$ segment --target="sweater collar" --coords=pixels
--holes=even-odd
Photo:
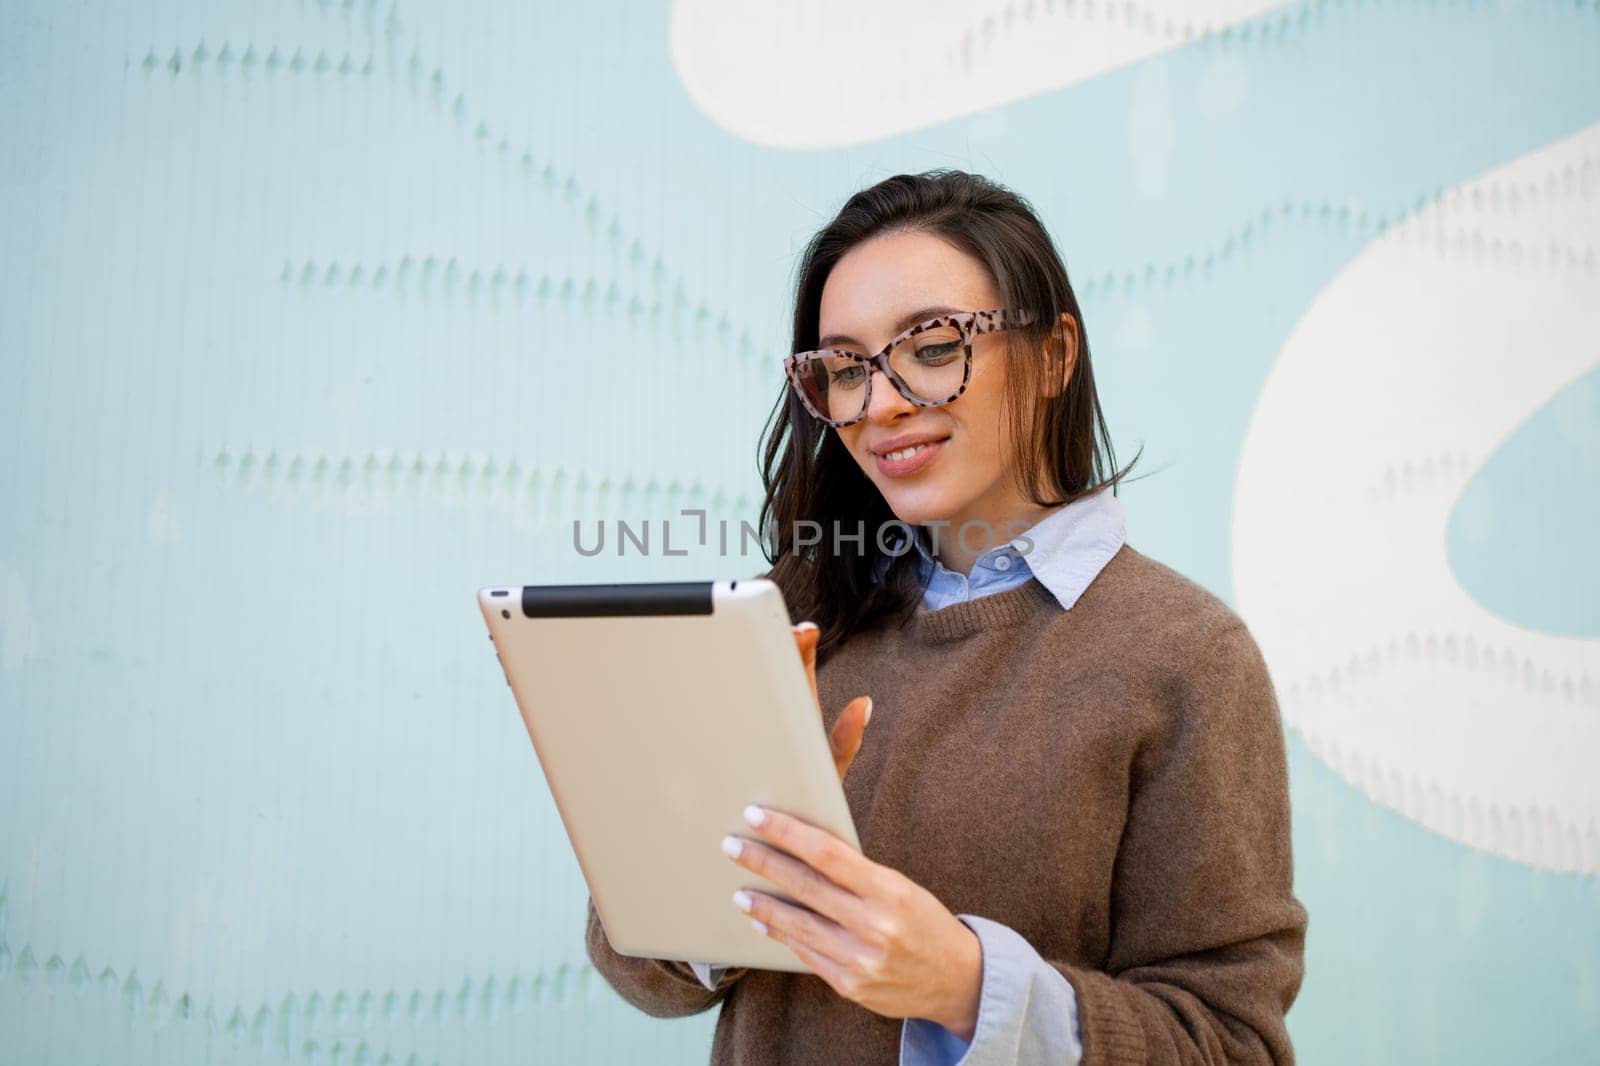
[[[919,605],[908,628],[914,638],[929,644],[955,641],[979,632],[1015,625],[1040,617],[1041,613],[1059,614],[1059,607],[1052,594],[1038,580],[1028,580],[1016,586],[932,610]]]

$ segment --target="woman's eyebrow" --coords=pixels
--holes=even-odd
[[[945,306],[929,306],[912,311],[902,316],[893,327],[896,336],[905,329],[929,318],[944,314],[956,313],[956,309]],[[832,334],[820,339],[817,347],[826,348],[846,344],[853,344],[863,346],[861,342],[850,336],[841,334]]]

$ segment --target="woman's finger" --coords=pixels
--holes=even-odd
[[[860,922],[864,915],[862,900],[852,892],[840,886],[806,862],[758,838],[730,836],[724,840],[724,850],[728,851],[730,841],[737,842],[740,853],[731,856],[736,864],[764,878],[799,904],[840,925],[849,926]]]
[[[763,933],[788,947],[837,993],[844,996],[848,990],[847,982],[849,975],[841,963],[823,954],[805,942],[794,938],[775,927],[768,927]]]
[[[793,627],[793,634],[805,669],[813,700],[818,706],[820,715],[820,703],[816,675],[816,651],[821,631],[813,622],[805,621]]]
[[[841,925],[809,909],[793,905],[761,891],[746,889],[752,908],[746,912],[753,921],[766,927],[758,931],[789,946],[799,954],[802,950],[820,958],[817,962],[801,956],[815,968],[825,959],[824,965],[838,977],[844,977],[841,965],[856,952],[859,943]]]
[[[871,697],[860,697],[845,708],[835,722],[828,739],[838,775],[842,779],[859,750],[867,719],[871,713]],[[804,665],[813,699],[817,704],[819,716],[823,716],[816,676],[816,652],[820,638],[820,630],[814,622],[804,621],[793,627],[793,634]]]
[[[839,776],[842,780],[859,751],[867,723],[872,711],[872,701],[870,696],[861,696],[850,702],[841,712],[829,737],[829,745]]]

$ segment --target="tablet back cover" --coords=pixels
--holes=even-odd
[[[730,861],[719,848],[723,835],[756,836],[741,816],[745,804],[759,803],[818,824],[860,848],[779,589],[768,580],[480,589],[479,603],[541,766],[610,942],[620,954],[805,972],[811,969],[784,945],[758,933],[729,900],[734,889],[749,886],[793,902],[786,892]]]

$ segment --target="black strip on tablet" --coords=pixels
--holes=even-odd
[[[522,590],[522,609],[525,617],[609,617],[643,615],[709,615],[713,612],[712,581],[526,586]]]

